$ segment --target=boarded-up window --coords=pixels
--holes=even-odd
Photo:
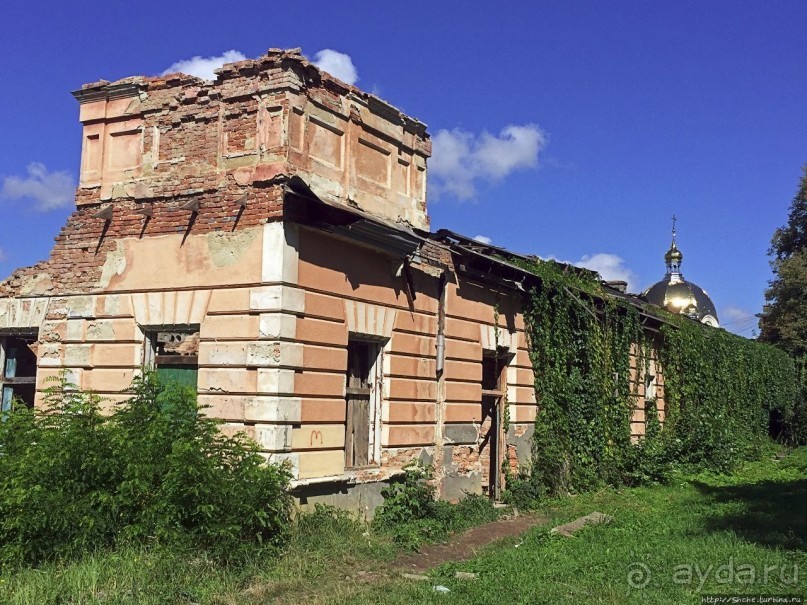
[[[19,333],[0,336],[0,399],[2,406],[2,412],[10,409],[14,400],[19,400],[29,407],[33,407],[35,398],[37,362],[36,347],[38,338],[36,333]]]
[[[377,449],[379,410],[379,399],[378,380],[381,348],[378,342],[350,339],[348,346],[348,360],[346,398],[346,467],[351,468],[366,466],[376,462],[374,453]]]
[[[160,378],[164,380],[176,382],[197,389],[198,367],[199,327],[182,327],[150,331],[146,332],[146,365],[155,368]]]

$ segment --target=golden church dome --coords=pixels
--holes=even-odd
[[[642,297],[650,303],[666,309],[670,312],[687,316],[715,327],[719,326],[715,305],[704,289],[693,283],[686,281],[680,271],[680,267],[683,259],[683,254],[677,247],[675,239],[675,226],[673,222],[673,237],[671,246],[665,255],[665,260],[667,271],[665,278],[652,285],[642,293]]]

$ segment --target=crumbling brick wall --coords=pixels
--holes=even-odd
[[[87,292],[103,289],[102,268],[118,239],[237,231],[282,217],[282,183],[292,174],[300,175],[328,197],[393,221],[404,220],[421,227],[428,226],[425,210],[425,163],[431,147],[424,125],[375,97],[335,79],[306,61],[298,49],[287,51],[272,49],[265,56],[224,66],[214,83],[181,74],[158,77],[131,77],[112,83],[99,80],[74,93],[80,104],[80,119],[83,123],[81,177],[76,196],[76,210],[58,236],[50,260],[18,271],[0,285],[0,298]]]
[[[0,298],[35,295],[51,296],[94,292],[103,290],[102,270],[110,255],[116,251],[118,241],[127,238],[139,238],[166,235],[199,235],[214,231],[231,232],[253,228],[270,220],[278,220],[282,214],[282,187],[276,185],[250,189],[248,206],[241,208],[237,197],[244,194],[233,184],[226,189],[166,199],[158,199],[140,202],[129,199],[120,200],[113,206],[111,221],[93,216],[101,209],[99,204],[81,205],[70,217],[55,240],[55,245],[47,261],[16,271],[0,285]],[[190,201],[199,202],[199,211],[195,212],[181,208]],[[146,208],[150,215],[142,214]]]

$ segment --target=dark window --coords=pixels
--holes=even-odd
[[[506,364],[506,360],[501,357],[497,357],[492,355],[484,355],[483,360],[482,391],[493,396],[501,396],[501,378],[502,370]]]
[[[0,394],[3,412],[10,409],[14,399],[21,400],[28,408],[33,407],[36,389],[37,358],[36,349],[38,336],[35,332],[26,334],[11,334],[0,337]]]

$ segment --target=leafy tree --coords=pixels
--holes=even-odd
[[[780,260],[789,258],[796,253],[807,249],[807,164],[802,168],[803,173],[798,191],[791,204],[787,225],[776,230],[772,239],[772,244],[769,254],[774,255]]]
[[[775,231],[769,253],[773,258],[771,262],[774,275],[766,292],[767,303],[765,313],[760,324],[761,332],[760,339],[778,346],[798,358],[807,355],[807,165],[805,165],[799,188],[791,204],[787,224]]]
[[[798,190],[791,204],[787,224],[775,231],[769,253],[773,258],[771,262],[774,274],[766,293],[767,305],[760,324],[761,330],[760,339],[771,343],[788,352],[795,358],[799,393],[792,405],[782,410],[779,416],[772,417],[772,431],[786,441],[795,444],[807,444],[807,165],[805,165]]]

